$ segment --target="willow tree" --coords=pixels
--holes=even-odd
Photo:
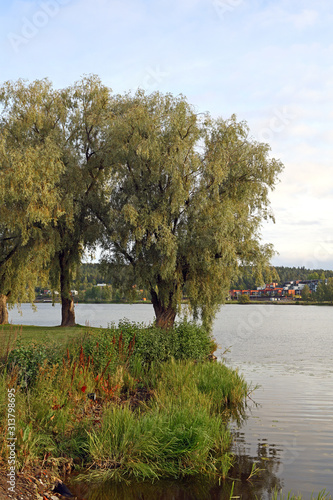
[[[20,131],[16,129],[11,118],[3,108],[0,125],[1,134],[0,145],[0,324],[8,323],[7,301],[12,304],[22,301],[35,299],[34,289],[37,283],[37,279],[41,279],[44,268],[50,256],[49,249],[45,237],[48,225],[59,217],[58,195],[56,185],[62,170],[62,165],[58,148],[50,140],[35,147],[25,144],[24,123],[20,122]],[[20,148],[17,145],[17,135],[19,131],[21,138]]]
[[[62,326],[71,326],[75,324],[74,304],[71,292],[72,279],[76,266],[79,265],[83,249],[87,244],[94,245],[97,227],[90,208],[102,182],[106,144],[110,91],[102,86],[97,77],[87,77],[67,89],[55,90],[49,80],[37,80],[30,84],[20,80],[15,83],[7,82],[2,89],[3,115],[3,126],[11,140],[11,147],[13,151],[25,154],[29,151],[37,152],[46,148],[48,153],[38,166],[35,181],[31,188],[41,191],[46,190],[54,183],[57,196],[58,215],[54,218],[50,210],[48,224],[43,226],[43,242],[47,248],[47,258],[42,267],[48,269],[53,287],[59,289],[62,303]],[[57,170],[51,180],[45,180],[41,170],[49,160],[48,171],[57,160]],[[24,179],[24,170],[21,162],[14,162],[13,167],[20,177]],[[29,245],[33,247],[35,235],[31,237]],[[24,261],[19,259],[15,265]]]
[[[267,265],[272,254],[272,247],[260,243],[260,231],[262,220],[273,217],[269,205],[268,194],[275,184],[283,164],[269,157],[270,146],[251,140],[246,122],[237,122],[235,115],[227,120],[220,119],[214,120],[209,116],[199,117],[183,96],[177,97],[155,93],[147,96],[140,91],[133,96],[118,97],[111,133],[113,146],[111,158],[117,181],[113,188],[107,208],[100,218],[106,228],[103,243],[109,265],[127,275],[127,283],[130,288],[136,283],[149,288],[158,326],[165,328],[172,326],[180,306],[185,286],[189,302],[195,315],[200,315],[205,325],[209,327],[218,307],[224,302],[232,279],[236,276],[240,265],[255,265],[258,273]]]
[[[71,326],[75,325],[74,303],[71,291],[72,280],[76,270],[80,263],[83,251],[87,247],[94,248],[99,229],[99,223],[91,208],[100,205],[100,200],[107,189],[105,182],[105,172],[109,167],[107,160],[110,144],[108,131],[109,123],[112,119],[111,102],[111,90],[102,85],[99,79],[95,75],[84,78],[66,90],[66,107],[67,111],[66,124],[63,140],[63,154],[62,158],[65,168],[59,187],[62,200],[66,200],[67,216],[58,220],[55,230],[57,240],[56,249],[51,267],[51,280],[55,288],[59,282],[62,302],[62,326]]]

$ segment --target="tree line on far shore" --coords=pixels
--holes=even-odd
[[[143,302],[150,301],[151,297],[148,289],[141,286],[140,283],[133,285],[131,290],[126,290],[121,287],[117,287],[113,284],[113,280],[106,267],[98,263],[82,263],[78,268],[75,280],[73,282],[73,289],[74,301],[81,302],[109,303],[110,302]],[[314,270],[301,267],[278,266],[278,267],[271,268],[269,277],[277,280],[280,285],[289,281],[302,280],[321,280],[322,282],[318,287],[317,293],[311,293],[308,286],[304,287],[302,294],[303,300],[322,302],[333,300],[333,288],[331,284],[333,280],[333,270],[318,269]],[[254,271],[250,268],[240,268],[240,276],[237,281],[231,283],[231,288],[243,290],[254,289],[265,284],[265,275],[263,275],[263,281],[259,283],[254,279]],[[51,300],[52,296],[52,289],[39,286],[35,290],[36,300]],[[186,299],[186,286],[183,291],[183,299]],[[57,302],[59,296],[53,297]]]
[[[92,251],[98,246],[102,248],[102,259],[113,277],[114,284],[130,291],[137,282],[149,291],[156,316],[157,325],[167,329],[172,326],[185,288],[192,311],[208,328],[220,304],[224,302],[232,280],[239,274],[240,266],[254,266],[257,280],[270,273],[269,262],[273,252],[272,246],[260,243],[262,221],[273,219],[268,194],[275,186],[283,167],[280,161],[270,157],[270,147],[251,138],[247,124],[234,117],[213,119],[208,113],[198,113],[185,97],[156,92],[148,95],[140,91],[117,96],[94,75],[84,78],[67,88],[55,90],[49,80],[6,82],[0,88],[0,324],[8,321],[7,303],[33,300],[37,284],[50,283],[52,288],[59,291],[62,307],[61,326],[75,325],[74,301],[71,292],[76,271],[85,251]]]
[[[243,268],[242,267],[239,275],[232,283],[232,289],[249,290],[249,289],[254,290],[258,286],[269,283],[269,279],[271,278],[280,285],[288,281],[305,280],[323,280],[333,277],[333,270],[315,269],[307,269],[303,267],[276,266],[272,268],[268,276],[263,275],[263,282],[258,283],[254,268],[247,266]]]

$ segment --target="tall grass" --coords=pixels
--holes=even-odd
[[[195,373],[197,366],[192,363],[171,361],[164,363],[159,372],[160,379],[153,397],[144,408],[135,414],[127,407],[111,407],[105,413],[101,430],[89,433],[88,450],[96,464],[103,466],[104,471],[90,472],[90,478],[116,479],[124,476],[129,478],[150,479],[165,477],[178,477],[207,473],[225,476],[231,465],[231,458],[228,453],[231,441],[230,434],[218,413],[212,414],[214,409],[209,396],[200,391],[195,381]]]
[[[121,480],[134,478],[142,480],[172,477],[176,478],[206,474],[225,477],[232,461],[229,451],[231,440],[223,414],[228,407],[242,407],[248,390],[246,383],[237,373],[221,364],[204,361],[212,349],[212,340],[204,330],[188,323],[180,325],[170,335],[156,328],[137,327],[125,322],[120,327],[86,334],[79,343],[73,340],[61,349],[54,345],[31,344],[26,346],[19,345],[8,354],[7,365],[0,377],[0,385],[16,387],[17,459],[20,468],[37,463],[59,466],[66,463],[75,463],[89,469],[90,478]],[[1,425],[6,433],[5,414],[1,412]],[[1,458],[6,461],[6,449],[1,450]]]

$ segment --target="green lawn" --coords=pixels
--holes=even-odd
[[[27,343],[31,341],[40,342],[56,341],[62,343],[70,339],[78,336],[92,330],[99,330],[94,328],[78,325],[74,327],[62,327],[58,326],[54,327],[38,326],[32,326],[12,325],[0,325],[0,353],[3,349],[7,349],[8,342],[10,346],[15,342],[17,338],[20,338],[23,343]]]

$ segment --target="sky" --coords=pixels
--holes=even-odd
[[[212,116],[226,119],[233,114],[248,123],[252,138],[271,145],[271,156],[280,159],[285,167],[279,182],[270,197],[276,223],[266,223],[262,230],[262,243],[272,243],[277,253],[271,264],[312,268],[333,269],[333,105],[333,2],[329,0],[154,0],[13,0],[0,0],[0,82],[22,78],[30,81],[48,77],[57,88],[69,86],[86,74],[95,74],[116,93],[134,91],[139,87],[151,92],[158,90],[176,95],[183,94],[199,113],[209,111]]]

